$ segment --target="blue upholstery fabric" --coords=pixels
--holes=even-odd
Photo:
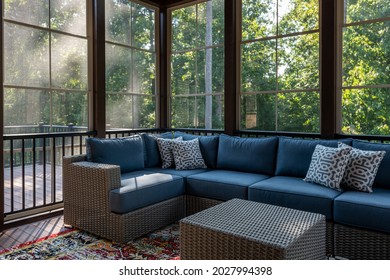
[[[373,186],[383,188],[390,189],[390,145],[388,144],[370,143],[365,141],[355,140],[354,139],[352,146],[355,148],[363,150],[376,151],[385,151],[386,153],[379,167]]]
[[[168,131],[170,132],[165,132],[159,135],[159,137],[167,139],[177,138],[181,136],[183,137],[183,136],[187,135],[186,133],[178,131]]]
[[[157,167],[153,168],[146,168],[145,170],[153,172],[169,174],[183,177],[185,178],[189,176],[205,172],[210,171],[212,170],[210,169],[197,169],[181,170],[177,170],[174,168],[169,168],[165,169]]]
[[[161,165],[161,161],[160,154],[157,143],[156,139],[157,137],[162,138],[169,139],[173,137],[176,138],[183,135],[187,135],[187,134],[180,132],[174,132],[174,134],[171,132],[166,132],[164,133],[151,135],[153,134],[142,133],[140,134],[142,138],[144,146],[144,164],[145,168],[154,167],[160,167]]]
[[[257,183],[250,186],[248,190],[248,199],[254,201],[287,207],[300,210],[324,214],[329,221],[333,218],[333,202],[334,198],[341,194],[340,192],[317,184],[305,182],[301,178],[284,176],[276,176]]]
[[[296,139],[285,137],[280,137],[279,142],[277,156],[277,161],[275,175],[280,176],[291,176],[303,178],[305,177],[309,168],[313,153],[317,144],[330,147],[336,147],[339,141],[349,145],[351,144],[351,139],[335,140],[314,140]]]
[[[110,203],[111,211],[120,214],[129,212],[141,208],[175,197],[185,194],[185,190],[183,178],[173,175],[143,171],[134,172],[123,174],[121,178],[121,186],[119,189],[115,189],[110,192]]]
[[[341,224],[358,227],[390,233],[390,190],[375,188],[372,193],[368,193],[356,191],[346,191],[335,199],[334,206],[334,221]]]
[[[187,187],[186,194],[220,200],[227,200],[235,198],[247,199],[248,195],[247,194],[248,186],[262,180],[269,178],[269,176],[258,174],[224,170],[215,170],[198,174],[187,177]]]
[[[190,140],[197,138],[199,139],[199,144],[202,155],[203,158],[208,168],[216,169],[217,167],[218,143],[219,145],[219,136],[199,136],[187,134],[183,135],[183,141]]]
[[[121,173],[124,173],[144,169],[144,153],[143,142],[141,136],[137,135],[132,137],[107,139],[103,138],[86,138],[87,152],[87,157],[90,161],[99,163],[119,165],[121,169]]]
[[[278,139],[277,137],[261,138],[246,138],[234,137],[222,134],[219,141],[217,165],[218,169],[223,169],[247,172],[259,173],[269,175],[273,175],[275,170],[276,154]]]
[[[144,146],[144,152],[145,168],[150,167],[162,166],[161,165],[161,161],[157,143],[156,140],[157,135],[152,135],[145,133],[141,133],[143,134],[140,134],[142,138]]]

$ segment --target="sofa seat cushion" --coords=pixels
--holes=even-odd
[[[110,191],[110,207],[112,212],[120,214],[127,213],[131,211],[151,205],[162,201],[182,195],[185,193],[184,181],[182,177],[170,174],[156,173],[148,171],[140,171],[122,174],[121,178],[121,187]]]
[[[248,190],[248,199],[254,201],[287,207],[300,210],[318,213],[325,215],[328,221],[333,219],[333,201],[340,193],[340,192],[330,188],[313,183],[305,182],[301,178],[285,176],[276,176],[257,183],[250,186]]]
[[[189,176],[201,173],[212,170],[210,169],[197,169],[181,170],[177,170],[174,168],[169,168],[165,169],[157,167],[153,167],[155,168],[146,168],[145,170],[157,173],[172,174],[170,175],[180,176],[184,178],[188,177]]]
[[[265,179],[269,178],[269,176],[260,174],[242,172],[226,170],[212,170],[212,171],[201,173],[187,177],[187,186],[186,193],[190,195],[197,196],[219,200],[228,200],[234,198],[248,199],[247,191],[248,186]]]
[[[356,191],[346,191],[335,199],[334,206],[334,221],[341,224],[358,227],[390,233],[390,190],[377,188],[374,188],[372,193],[367,193]]]

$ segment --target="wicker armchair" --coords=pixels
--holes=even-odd
[[[109,191],[121,187],[121,176],[119,166],[95,163],[86,161],[86,155],[81,155],[77,156],[63,157],[63,184],[64,206],[64,223],[114,241],[120,243],[124,243],[152,231],[175,222],[179,220],[185,216],[185,197],[182,196],[171,199],[124,214],[117,214],[110,211],[109,202]]]

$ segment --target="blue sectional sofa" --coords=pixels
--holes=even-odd
[[[222,134],[218,136],[196,136],[179,132],[173,134],[169,132],[157,136],[163,138],[182,137],[185,142],[198,138],[201,154],[208,168],[181,170],[173,168],[161,168],[161,159],[155,135],[143,134],[126,138],[110,139],[88,138],[87,143],[87,155],[64,157],[63,163],[64,213],[65,223],[119,242],[125,242],[153,230],[178,220],[188,215],[232,198],[239,198],[324,214],[327,220],[327,254],[353,259],[390,259],[390,145],[373,143],[350,139],[336,140],[308,140],[283,137],[249,138],[234,137]],[[340,141],[357,149],[375,151],[386,151],[375,178],[373,189],[371,193],[347,189],[340,191],[318,184],[304,181],[312,159],[313,152],[318,144],[330,147],[337,147]]]

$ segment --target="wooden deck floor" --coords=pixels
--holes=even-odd
[[[4,168],[5,204],[5,215],[17,211],[26,210],[54,202],[61,202],[63,199],[62,194],[62,166],[57,166],[52,170],[51,164],[46,164],[46,167],[37,163],[34,168],[34,165],[19,166],[12,168]],[[63,215],[56,217],[47,219],[37,222],[9,229],[0,233],[0,250],[14,246],[56,233],[65,230],[63,222]]]
[[[0,232],[0,251],[5,249],[38,239],[44,237],[51,236],[49,235],[56,234],[67,229],[64,225],[63,220],[63,216],[61,215],[55,217],[28,224],[21,226],[8,229],[3,232]]]
[[[4,195],[5,205],[5,213],[23,210],[48,204],[55,202],[60,202],[63,200],[62,183],[62,166],[55,166],[52,171],[52,167],[51,164],[41,165],[41,164],[32,165],[19,166],[12,168],[4,168],[4,183],[5,191]]]

